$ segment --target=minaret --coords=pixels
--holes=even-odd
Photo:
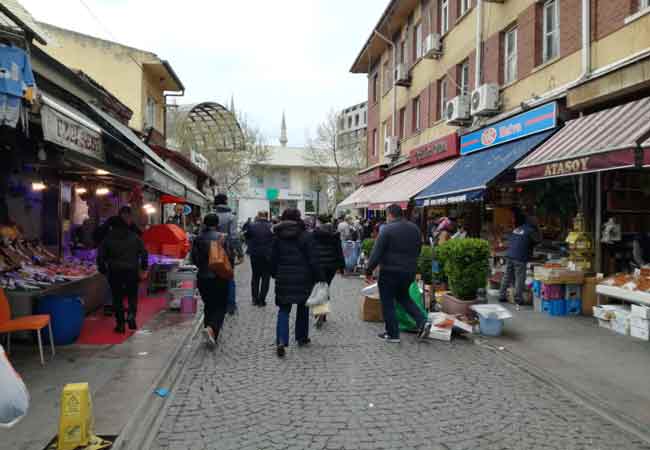
[[[279,139],[280,143],[283,147],[286,147],[288,142],[287,134],[287,130],[285,117],[285,113],[283,111],[282,117],[281,132],[280,141]]]
[[[235,95],[231,95],[230,104],[230,108],[229,108],[231,113],[235,114],[234,96]]]

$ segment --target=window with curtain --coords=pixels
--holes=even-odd
[[[441,0],[440,5],[440,33],[445,34],[449,29],[449,0]]]
[[[418,23],[415,27],[414,37],[415,41],[414,43],[416,55],[416,59],[423,57],[423,31],[422,24]]]
[[[461,16],[467,12],[470,9],[471,5],[471,0],[460,0],[460,14]]]

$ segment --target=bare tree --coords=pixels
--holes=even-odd
[[[350,182],[354,184],[356,174],[365,164],[364,160],[366,153],[363,149],[363,139],[349,145],[344,142],[339,142],[338,129],[338,115],[334,110],[330,110],[323,122],[318,125],[315,136],[308,140],[309,157],[314,164],[323,168],[327,176],[328,184],[326,188],[333,206],[341,201],[345,194],[344,185]]]

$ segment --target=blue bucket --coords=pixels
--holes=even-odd
[[[480,328],[480,334],[487,336],[500,336],[503,330],[504,322],[502,319],[479,316]]]
[[[78,338],[80,334],[84,319],[84,309],[81,297],[72,295],[68,296],[56,296],[52,295],[40,298],[37,307],[37,314],[49,314],[52,327],[53,336],[55,345],[68,345],[74,343]],[[49,333],[45,332],[43,335],[46,341],[49,342]]]

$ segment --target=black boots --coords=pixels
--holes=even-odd
[[[129,327],[131,330],[135,330],[137,329],[137,325],[135,320],[135,316],[129,315],[127,318],[127,322]]]

